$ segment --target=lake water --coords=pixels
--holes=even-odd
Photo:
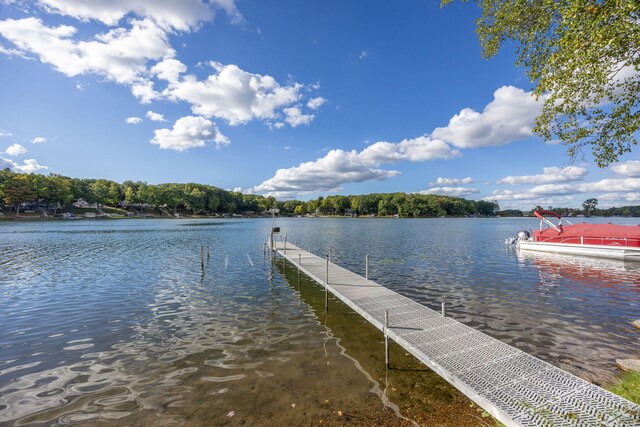
[[[323,290],[279,260],[272,264],[262,251],[271,219],[213,220],[137,220],[0,223],[0,425],[110,423],[114,425],[287,424],[343,423],[411,425],[412,421],[457,425],[483,424],[470,402],[396,346],[392,348],[392,370],[384,370],[382,335],[337,301],[330,302],[336,308],[324,314]],[[448,315],[586,379],[602,384],[616,377],[615,359],[640,356],[639,333],[629,324],[640,317],[640,264],[520,253],[503,245],[504,239],[523,228],[536,228],[534,219],[289,219],[276,220],[291,242],[320,255],[332,250],[333,262],[364,274],[364,257],[369,254],[371,279],[434,309],[446,302]],[[211,255],[201,271],[200,244],[210,245]],[[639,224],[639,219],[615,219],[616,223]]]

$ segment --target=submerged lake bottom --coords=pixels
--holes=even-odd
[[[395,344],[391,345],[391,369],[385,369],[383,335],[339,301],[330,298],[330,311],[324,311],[324,289],[278,257],[272,261],[263,249],[272,221],[271,220],[131,220],[1,224],[0,234],[0,425],[364,425],[486,425],[491,423],[469,400]],[[504,249],[503,239],[529,223],[512,219],[366,220],[293,218],[277,220],[290,239],[320,255],[332,251],[333,262],[363,274],[365,255],[370,255],[372,279],[434,309],[444,300],[452,317],[586,379],[603,384],[616,377],[615,358],[639,356],[638,333],[630,325],[639,308],[640,268],[622,263],[595,263],[582,259],[531,256]]]

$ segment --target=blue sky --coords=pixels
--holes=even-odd
[[[508,48],[490,60],[483,59],[474,29],[479,12],[473,3],[455,3],[441,9],[436,1],[304,1],[253,2],[230,0],[0,0],[0,165],[19,171],[150,182],[197,182],[284,198],[306,199],[320,195],[402,191],[435,193],[498,201],[502,207],[577,206],[588,197],[599,197],[601,206],[637,204],[640,200],[640,163],[633,154],[607,169],[597,169],[588,154],[571,164],[562,145],[545,144],[530,132],[541,104],[530,95],[531,86],[522,69],[515,68],[513,51]]]

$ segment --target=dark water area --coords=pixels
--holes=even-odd
[[[272,220],[250,219],[242,220],[139,220],[0,223],[0,425],[67,424],[159,425],[242,424],[323,424],[412,425],[408,418],[429,424],[482,425],[468,401],[398,348],[391,349],[395,369],[384,370],[381,334],[336,301],[330,314],[323,313],[323,291],[292,268],[264,257],[263,247]],[[318,219],[294,218],[276,220],[291,241],[320,255],[332,250],[333,262],[364,274],[364,256],[370,254],[370,278],[434,309],[446,302],[448,315],[586,379],[604,384],[616,377],[615,358],[640,357],[640,339],[630,322],[640,318],[640,264],[520,253],[503,245],[504,238],[523,228],[538,226],[532,219]],[[211,255],[201,271],[200,244],[210,245]],[[615,221],[635,225],[639,219]]]

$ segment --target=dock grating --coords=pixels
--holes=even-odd
[[[275,242],[275,249],[290,262],[379,329],[385,332],[385,310],[389,313],[387,335],[505,425],[511,426],[640,426],[640,406],[448,317],[333,263],[329,263],[328,282],[326,260],[289,243]]]

